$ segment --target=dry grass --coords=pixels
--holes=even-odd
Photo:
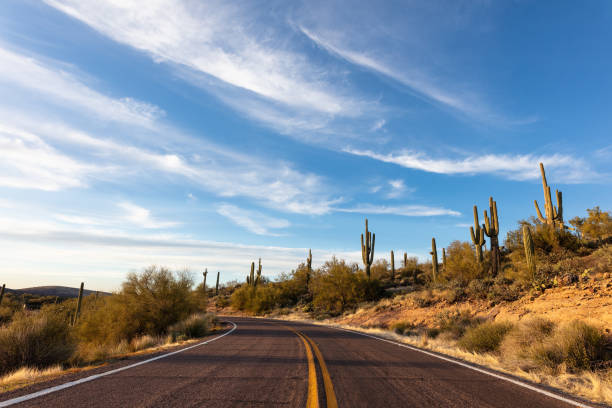
[[[23,367],[0,378],[0,391],[4,392],[14,388],[16,388],[59,375],[64,371],[60,364],[43,369],[28,367]]]

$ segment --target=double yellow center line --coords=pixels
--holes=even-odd
[[[326,404],[327,408],[337,408],[338,406],[332,382],[324,359],[317,345],[309,337],[289,326],[283,326],[292,331],[303,341],[306,351],[308,363],[308,387],[307,408],[319,408],[318,387],[316,369],[312,351],[313,350],[320,367],[323,379],[326,398]]]

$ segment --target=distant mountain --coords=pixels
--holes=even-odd
[[[56,296],[65,298],[69,298],[78,297],[79,292],[79,288],[66,287],[62,286],[40,286],[36,287],[17,289],[5,289],[10,293],[21,294],[25,293],[40,296]],[[97,292],[93,290],[84,289],[84,295],[86,296]],[[100,295],[110,295],[110,293],[104,292],[99,292]]]

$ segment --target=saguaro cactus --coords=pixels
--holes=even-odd
[[[257,275],[255,281],[255,286],[261,282],[261,277],[262,269],[261,258],[259,258],[258,262],[258,266]]]
[[[395,277],[395,267],[394,256],[394,252],[395,251],[391,250],[391,281],[393,281]]]
[[[311,276],[312,270],[312,256],[311,249],[309,249],[308,258],[307,256],[306,263],[307,270],[306,273],[306,286],[308,290],[308,288]]]
[[[470,233],[472,241],[476,249],[477,258],[479,262],[483,262],[483,252],[482,247],[485,243],[484,234],[484,230],[479,223],[477,206],[475,204],[473,208],[474,218],[474,227],[470,227]]]
[[[207,267],[203,273],[203,287],[205,294],[207,290],[206,282],[207,280],[207,273],[208,275]]]
[[[368,221],[366,217],[365,222],[365,244],[364,241],[364,234],[361,234],[361,241],[362,259],[365,266],[366,273],[369,280],[371,272],[370,270],[374,257],[375,235],[368,230]]]
[[[447,269],[447,265],[446,258],[445,248],[443,248],[442,251],[442,263],[444,272],[446,273]]]
[[[536,264],[534,244],[529,226],[523,224],[522,232],[523,236],[523,240],[528,270],[532,279],[536,276]]]
[[[81,304],[82,306],[82,301],[84,286],[84,282],[81,282],[78,298],[75,312],[72,324],[75,325],[77,322],[80,314]]]
[[[220,272],[218,271],[216,280],[215,295],[218,295],[219,289],[219,282]]]
[[[0,303],[1,305],[4,296],[5,288],[6,284],[3,284],[1,289],[0,290]]]
[[[435,283],[438,275],[439,269],[436,244],[435,238],[432,238],[432,250],[430,253],[432,256],[432,279]]]
[[[557,207],[556,209],[552,203],[551,194],[551,190],[547,183],[544,166],[543,163],[539,163],[541,172],[543,189],[545,201],[545,217],[542,215],[536,199],[534,202],[538,218],[541,222],[554,227],[558,226],[563,229],[564,227],[563,215],[562,192],[556,189],[556,193]]]
[[[501,262],[501,256],[500,254],[498,237],[499,231],[499,226],[496,202],[490,196],[489,203],[491,216],[490,220],[485,209],[484,213],[485,223],[483,226],[485,234],[490,238],[490,244],[491,272],[492,276],[496,276],[500,268]]]

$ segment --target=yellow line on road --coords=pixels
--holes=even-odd
[[[324,382],[324,386],[326,395],[327,408],[338,408],[338,406],[332,382],[325,362],[321,352],[318,347],[314,342],[314,341],[304,334],[303,335],[310,343],[315,352],[317,358],[320,366]]]
[[[299,332],[288,326],[283,326],[292,331],[303,341],[306,351],[307,358],[308,362],[308,385],[307,404],[307,408],[319,408],[318,387],[316,369],[313,354],[308,342],[304,336]]]

